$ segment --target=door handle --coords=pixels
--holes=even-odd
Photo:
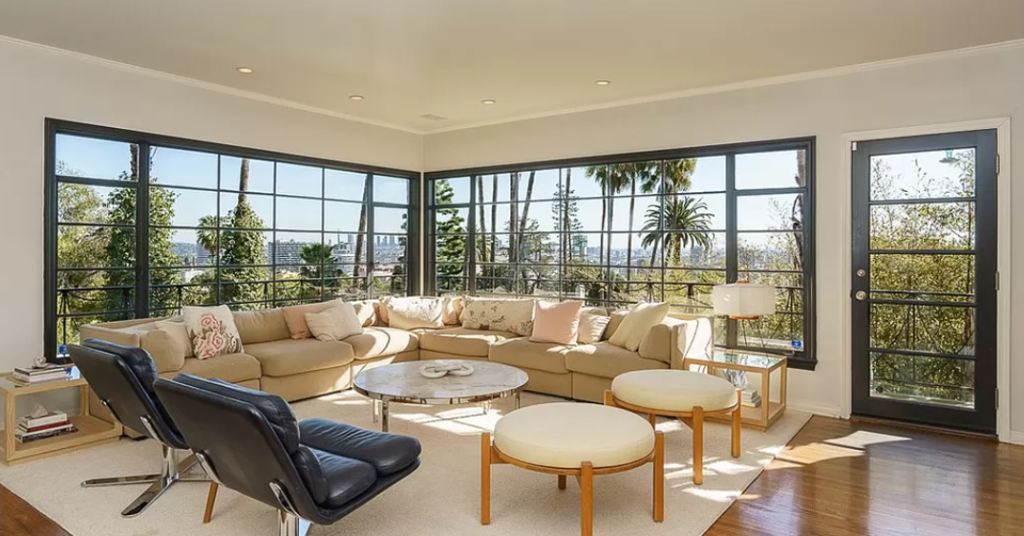
[[[865,291],[861,290],[862,291],[857,291],[854,296],[858,301],[865,301],[867,297],[867,293]]]

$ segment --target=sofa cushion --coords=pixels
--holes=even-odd
[[[177,372],[189,374],[208,379],[219,379],[233,383],[239,383],[252,380],[258,380],[261,376],[261,367],[259,361],[251,355],[237,353],[218,356],[206,359],[188,358],[184,360],[184,364]],[[161,374],[166,377],[172,377],[174,373]]]
[[[672,330],[678,326],[684,324],[683,320],[668,317],[658,324],[649,329],[642,339],[638,351],[641,357],[648,359],[655,359],[666,363],[671,364],[672,344]]]
[[[299,424],[301,443],[307,446],[349,458],[360,460],[372,466],[379,475],[387,476],[403,470],[415,463],[421,452],[420,441],[411,437],[368,430],[351,425],[318,418],[302,420]]]
[[[287,327],[290,333],[290,338],[295,339],[302,339],[312,337],[305,319],[305,314],[310,313],[320,313],[342,302],[341,300],[333,300],[331,301],[284,307],[282,311]]]
[[[419,348],[439,352],[474,357],[487,357],[489,346],[498,341],[519,337],[517,334],[501,331],[489,331],[458,327],[438,330],[424,331],[419,337]]]
[[[355,359],[367,359],[398,354],[415,350],[419,347],[417,335],[412,332],[395,328],[379,327],[368,327],[360,334],[349,337],[343,340],[353,347]]]
[[[566,355],[566,366],[568,370],[600,377],[611,378],[623,373],[636,370],[659,369],[667,369],[669,365],[661,361],[641,358],[638,353],[629,351],[604,341],[596,344],[578,346],[569,350]]]
[[[307,486],[314,501],[320,506],[328,508],[338,508],[357,498],[373,485],[377,479],[377,471],[369,464],[362,461],[334,454],[302,445],[292,457],[299,474]]]
[[[532,332],[534,299],[502,299],[466,297],[463,312],[461,318],[462,326],[470,329],[504,331],[515,333],[522,336],[529,336]]]
[[[570,345],[577,345],[578,331],[583,301],[567,301],[555,303],[537,300],[534,307],[534,322],[530,340],[536,342]]]
[[[608,315],[610,319],[601,340],[608,341],[618,329],[623,320],[630,311],[629,309],[618,309],[620,310],[610,311]]]
[[[638,350],[643,338],[652,327],[662,322],[666,318],[671,306],[667,303],[640,303],[635,306],[626,316],[613,335],[609,337],[609,342],[634,352]]]
[[[568,374],[565,356],[571,347],[550,343],[533,342],[526,338],[516,338],[497,342],[490,346],[489,354],[489,361],[505,364],[517,367],[545,371],[560,374]]]
[[[314,338],[321,341],[334,341],[343,340],[348,337],[363,333],[364,328],[361,320],[357,315],[354,306],[348,303],[339,303],[319,313],[305,313],[305,321]]]
[[[276,377],[285,376],[346,365],[354,360],[354,352],[351,345],[342,341],[320,341],[313,339],[286,339],[286,340],[267,342],[246,346],[246,352],[259,360],[264,375]]]
[[[156,366],[158,373],[178,371],[183,365],[188,354],[192,354],[191,345],[186,332],[184,343],[169,331],[158,329],[153,329],[140,334],[138,346],[150,353]]]
[[[433,328],[443,328],[444,324],[442,319],[446,298],[435,297],[431,298],[425,297],[394,297],[387,302],[386,307],[388,312],[389,326],[402,329]]]
[[[578,344],[591,344],[601,341],[604,333],[612,317],[585,313],[581,315],[578,330]]]
[[[375,300],[362,300],[349,302],[353,307],[357,316],[360,320],[363,327],[369,327],[377,324],[377,308],[378,302]]]
[[[290,338],[290,334],[282,309],[276,308],[265,310],[241,311],[234,312],[235,323],[244,344],[260,343]]]

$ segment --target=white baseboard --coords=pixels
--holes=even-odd
[[[816,415],[837,418],[841,418],[841,408],[838,406],[831,406],[809,403],[805,403],[793,401],[787,401],[787,407],[793,410],[810,413]]]
[[[1024,432],[1014,431],[1010,431],[1008,439],[1008,443],[1019,445],[1024,445]]]

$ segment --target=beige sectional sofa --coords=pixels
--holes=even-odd
[[[321,341],[312,338],[292,339],[283,309],[235,312],[233,316],[243,343],[243,353],[218,356],[202,360],[192,357],[163,331],[154,328],[157,318],[81,326],[81,339],[98,338],[121,344],[142,347],[152,354],[159,374],[164,378],[184,373],[223,380],[277,394],[290,401],[313,397],[349,388],[358,373],[369,368],[395,362],[436,359],[461,359],[488,360],[518,367],[529,375],[528,390],[568,398],[599,402],[615,375],[634,370],[681,368],[683,355],[703,355],[712,350],[714,338],[711,317],[672,315],[646,333],[636,353],[608,343],[627,311],[613,312],[601,342],[571,346],[531,342],[529,338],[508,332],[469,329],[454,325],[439,329],[417,329],[409,331],[381,325],[380,304],[371,300],[375,313],[366,320],[363,334],[351,336],[342,341]],[[586,312],[604,314],[603,310],[591,309]]]

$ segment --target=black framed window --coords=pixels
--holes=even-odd
[[[416,292],[419,173],[315,159],[54,120],[47,120],[46,291],[46,352],[53,359],[65,344],[77,341],[79,324],[173,315],[183,306],[225,304],[235,309],[260,309],[336,298],[359,299]]]
[[[793,367],[814,367],[814,277],[813,230],[814,138],[804,138],[431,173],[427,174],[428,292],[442,294],[530,296],[552,299],[582,299],[593,305],[621,306],[638,301],[667,301],[678,312],[712,314],[711,289],[715,284],[742,281],[772,284],[778,289],[777,313],[752,323],[716,318],[717,344],[731,348],[782,352],[791,356]]]

